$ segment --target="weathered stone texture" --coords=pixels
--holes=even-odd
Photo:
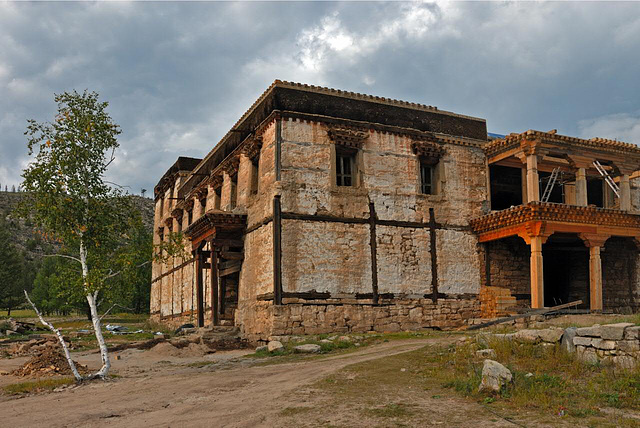
[[[273,247],[272,225],[270,224],[261,227],[246,235],[245,238],[245,248],[243,266],[240,275],[239,301],[245,301],[255,300],[258,295],[273,292],[273,252],[269,250]]]
[[[377,244],[378,254],[377,258],[378,268],[378,285],[380,293],[422,294],[431,293],[431,263],[429,229],[423,229],[387,226],[377,226]]]
[[[284,220],[282,224],[283,232],[283,291],[288,292],[297,292],[312,291],[336,293],[364,293],[371,292],[371,272],[369,244],[369,231],[367,225],[320,222],[306,222],[295,220]]]
[[[626,313],[637,312],[640,308],[640,285],[638,281],[640,270],[640,257],[638,249],[632,242],[630,238],[613,238],[608,239],[601,255],[603,276],[603,303],[605,309]]]
[[[438,288],[439,293],[454,294],[470,293],[477,294],[480,288],[480,273],[481,267],[477,249],[477,238],[469,232],[463,232],[452,230],[437,230],[437,234],[438,275],[439,279]]]

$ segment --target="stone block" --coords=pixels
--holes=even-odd
[[[528,343],[537,343],[540,339],[539,330],[524,329],[519,331],[515,333],[514,339],[519,342]]]
[[[561,341],[561,345],[567,352],[572,353],[576,351],[576,348],[574,343],[574,339],[576,336],[576,327],[569,327],[564,330]]]
[[[592,346],[600,350],[612,350],[616,348],[616,342],[614,341],[601,339],[597,338],[593,338],[592,341]]]
[[[504,385],[512,381],[512,374],[506,367],[499,363],[489,359],[485,359],[482,372],[482,381],[479,387],[479,391],[481,392],[485,391],[495,393],[499,392]]]
[[[475,352],[476,356],[482,358],[489,358],[489,359],[498,357],[497,356],[495,350],[491,349],[482,349]]]
[[[559,342],[563,335],[564,331],[560,328],[551,328],[547,329],[539,330],[538,334],[540,338],[543,342],[554,343]]]
[[[612,360],[614,364],[617,368],[627,369],[631,369],[635,368],[638,363],[637,359],[630,356],[624,355],[620,356],[616,356],[612,358]]]
[[[601,338],[607,340],[622,340],[624,337],[624,333],[626,328],[634,326],[634,324],[630,323],[618,323],[614,324],[610,324],[604,325],[600,327],[601,333]]]
[[[625,340],[621,341],[617,341],[617,348],[621,351],[625,352],[626,353],[630,353],[635,352],[640,350],[640,341],[636,340]]]
[[[576,346],[589,347],[592,345],[592,341],[593,339],[589,337],[585,337],[577,336],[573,338],[573,344]]]
[[[590,327],[587,327],[577,328],[576,333],[577,336],[590,337],[601,337],[601,326],[597,324]]]
[[[321,346],[316,344],[305,344],[303,345],[299,345],[294,347],[294,352],[299,353],[319,353],[321,350]]]
[[[623,337],[627,340],[636,339],[640,339],[640,326],[634,326],[632,327],[628,327],[625,331],[625,337]]]

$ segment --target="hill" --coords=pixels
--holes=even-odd
[[[18,219],[11,215],[12,210],[25,198],[26,193],[22,192],[10,192],[0,191],[0,215],[6,219],[11,234],[14,239],[14,243],[18,249],[25,252],[27,259],[32,260],[40,258],[44,252],[44,243],[33,225],[27,220]],[[134,207],[140,211],[144,225],[150,232],[153,228],[154,206],[153,199],[143,197],[130,194]]]

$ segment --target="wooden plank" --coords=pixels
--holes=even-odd
[[[577,306],[583,303],[581,300],[576,301],[560,305],[548,308],[535,309],[526,313],[497,319],[481,324],[468,327],[467,330],[474,330],[479,329],[493,325],[499,324],[511,321],[522,318],[526,318],[537,315],[542,315],[547,314],[558,311],[564,309]]]
[[[220,255],[221,258],[231,260],[243,260],[244,256],[243,252],[233,252],[227,251],[225,252],[221,252]]]
[[[244,242],[242,240],[232,239],[217,238],[212,240],[213,245],[216,247],[242,247],[244,246]]]
[[[241,269],[241,264],[238,264],[238,265],[225,269],[220,269],[220,274],[219,272],[220,277],[225,277],[232,274],[240,271]]]
[[[219,266],[220,270],[223,270],[237,266],[239,266],[243,263],[241,261],[237,260],[231,260],[229,261],[221,262]]]

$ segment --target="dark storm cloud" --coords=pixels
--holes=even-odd
[[[120,155],[110,174],[137,193],[141,187],[149,189],[178,155],[204,156],[274,78],[299,81],[435,105],[440,108],[487,118],[490,131],[503,132],[558,128],[560,132],[590,137],[596,135],[640,142],[640,56],[640,3],[556,3],[131,3],[0,3],[0,183],[18,183],[20,171],[27,160],[24,133],[26,119],[49,120],[54,113],[53,93],[73,89],[97,90],[110,104],[110,112],[123,129]]]

